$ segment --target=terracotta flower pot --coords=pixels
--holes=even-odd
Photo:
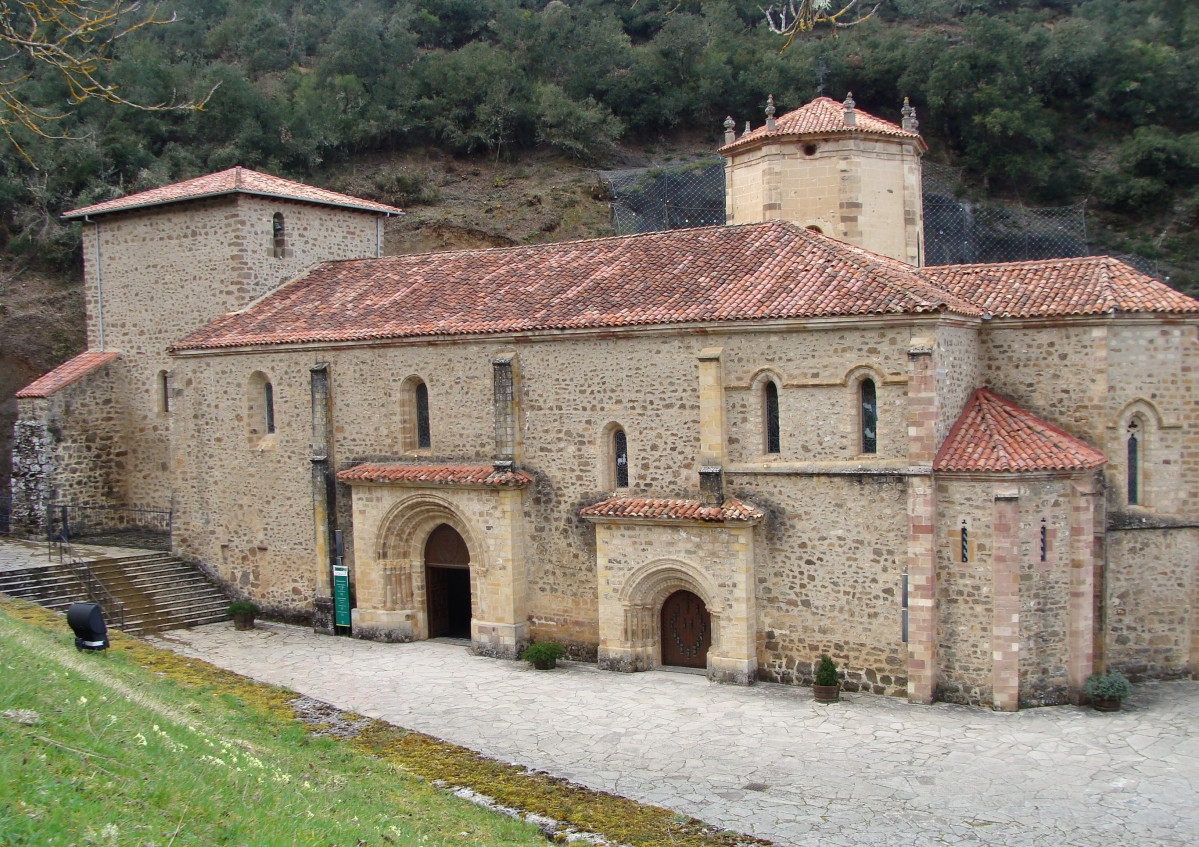
[[[236,613],[231,616],[236,630],[241,631],[251,630],[255,628],[255,615],[247,613]]]
[[[831,703],[839,701],[839,694],[840,688],[839,683],[830,686],[820,685],[812,685],[815,702],[820,703]]]
[[[1092,706],[1095,710],[1103,712],[1115,712],[1121,710],[1122,701],[1118,699],[1093,699]]]

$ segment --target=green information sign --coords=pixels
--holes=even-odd
[[[335,625],[341,627],[347,627],[351,626],[348,567],[344,565],[333,565],[333,593],[335,617]]]

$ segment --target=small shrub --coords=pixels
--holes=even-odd
[[[530,644],[521,654],[521,659],[530,663],[537,667],[554,668],[558,659],[565,654],[565,649],[558,642],[549,641]]]
[[[828,654],[822,654],[821,658],[817,666],[815,673],[815,680],[814,684],[822,686],[830,686],[837,685],[839,681],[837,674],[837,669],[835,664]]]
[[[257,615],[259,611],[258,607],[254,603],[247,601],[235,601],[230,603],[227,610],[227,614],[231,617],[235,615]]]
[[[1093,700],[1122,700],[1131,694],[1132,686],[1128,679],[1118,671],[1113,670],[1107,673],[1099,673],[1093,674],[1084,682],[1083,693]]]

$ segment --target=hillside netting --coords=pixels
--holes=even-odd
[[[1097,255],[1088,243],[1086,204],[1045,208],[974,203],[957,198],[962,183],[959,169],[927,161],[923,165],[923,205],[926,265],[1005,262]],[[716,158],[660,167],[599,172],[611,195],[612,226],[617,235],[724,224],[725,189],[723,159]],[[1147,274],[1158,276],[1156,261],[1120,254],[1119,258]]]

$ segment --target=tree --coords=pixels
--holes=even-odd
[[[809,33],[819,24],[827,24],[835,30],[854,26],[872,17],[882,2],[876,3],[870,11],[852,20],[841,19],[858,7],[860,0],[837,0],[844,4],[839,11],[833,12],[834,4],[833,0],[786,0],[786,2],[772,3],[765,8],[758,6],[765,16],[768,26],[772,32],[788,37],[782,49],[786,50],[800,33]]]
[[[136,31],[173,22],[176,17],[160,18],[158,3],[143,13],[141,0],[0,0],[0,89],[0,129],[22,156],[30,159],[12,132],[18,127],[43,138],[64,138],[53,134],[50,126],[65,117],[71,109],[91,99],[149,111],[202,109],[212,93],[211,89],[201,101],[138,103],[124,98],[115,84],[104,79],[103,70],[112,59],[117,41]],[[46,72],[66,90],[66,110],[33,104],[28,97],[26,82]]]

